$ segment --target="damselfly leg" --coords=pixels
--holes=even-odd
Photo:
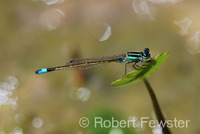
[[[130,62],[125,62],[125,72],[124,77],[126,75],[127,69],[127,64],[132,63],[134,64],[132,65],[135,70],[139,70],[137,69],[141,66],[139,66],[136,64],[140,61],[128,61]],[[137,68],[135,67],[139,67]]]
[[[133,65],[132,65],[135,70],[139,70],[138,69],[140,66],[137,65],[137,64],[139,61],[136,62],[135,61]],[[136,67],[137,67],[138,67],[137,69]]]

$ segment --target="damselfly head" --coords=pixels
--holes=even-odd
[[[146,59],[150,58],[150,52],[149,48],[145,48],[144,51],[143,55]]]

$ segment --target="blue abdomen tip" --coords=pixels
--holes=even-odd
[[[47,68],[45,68],[35,71],[36,74],[40,74],[45,73],[47,72]]]

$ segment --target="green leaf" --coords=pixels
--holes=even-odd
[[[152,73],[153,72],[165,61],[168,56],[168,52],[164,52],[166,53],[162,53],[157,56],[157,57],[146,62],[137,70],[135,70],[132,72],[131,72],[120,79],[115,81],[111,83],[111,86],[115,87],[118,86],[122,86],[128,84],[139,82],[141,79],[145,77],[145,78],[149,77]]]

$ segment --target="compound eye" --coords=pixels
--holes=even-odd
[[[149,52],[149,48],[145,48],[144,50],[145,54],[147,52]]]
[[[145,48],[144,51],[144,56],[146,57],[150,57],[149,48]]]

